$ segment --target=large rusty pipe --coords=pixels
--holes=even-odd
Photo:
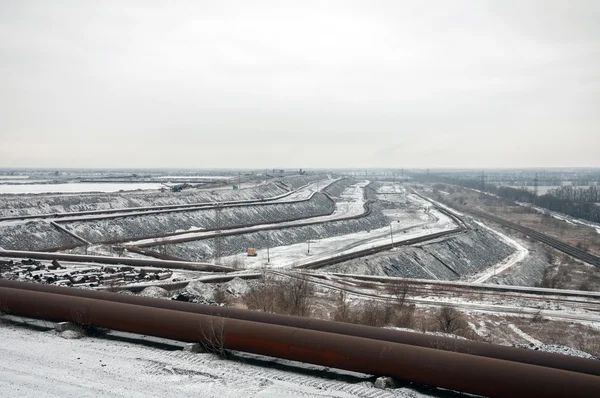
[[[600,376],[600,361],[581,358],[552,353],[535,351],[518,348],[471,341],[459,340],[453,338],[427,335],[366,326],[300,317],[275,314],[168,300],[162,300],[138,296],[126,295],[82,289],[68,288],[32,283],[4,280],[0,279],[0,287],[4,287],[67,295],[77,297],[89,298],[165,309],[265,323],[353,336],[450,351],[560,369]]]
[[[114,302],[2,287],[0,291],[0,300],[4,310],[12,314],[56,321],[65,320],[118,330],[190,342],[211,342],[224,348],[303,362],[375,375],[384,375],[428,385],[492,397],[530,397],[534,396],[555,397],[563,396],[596,397],[600,388],[600,377],[591,375],[452,352],[363,338],[269,324],[246,321]]]

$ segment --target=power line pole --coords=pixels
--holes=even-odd
[[[393,247],[394,242],[393,239],[393,232],[392,223],[394,222],[390,222],[390,234],[392,249]]]
[[[221,211],[222,209],[220,204],[218,204],[215,210],[216,213],[215,218],[216,228],[217,228],[215,236],[215,264],[220,264],[221,260],[222,252],[222,242],[221,227],[222,229],[221,220]]]
[[[269,264],[270,260],[270,239],[268,235],[267,237],[267,261]]]
[[[485,192],[485,175],[483,170],[482,169],[481,176],[481,191],[484,192]]]

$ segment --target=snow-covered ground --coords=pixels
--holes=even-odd
[[[277,268],[298,266],[315,261],[391,243],[392,239],[396,242],[456,228],[454,222],[448,217],[434,209],[429,213],[429,220],[424,222],[404,213],[404,219],[400,220],[400,211],[396,215],[396,219],[388,226],[368,231],[364,231],[323,239],[315,240],[284,246],[273,247],[268,249],[257,250],[257,257],[250,257],[244,260],[245,266],[249,268],[270,267]],[[236,256],[228,256],[231,258],[224,258],[224,262],[233,261]],[[270,262],[266,261],[270,256]],[[415,198],[413,194],[411,201]]]
[[[399,397],[419,397],[424,396],[409,389],[383,390],[375,389],[366,375],[340,371],[337,378],[319,377],[321,367],[242,354],[242,360],[224,360],[214,355],[156,348],[139,344],[99,338],[67,339],[53,331],[36,331],[20,327],[0,324],[0,395],[7,397],[33,398],[58,397],[161,397],[320,397],[369,397],[376,398]],[[264,360],[258,364],[250,363],[243,358]],[[295,372],[291,366],[296,366],[304,372]],[[66,338],[70,333],[64,332]]]
[[[383,194],[389,194],[406,193],[404,186],[399,184],[383,183],[379,188],[376,193]]]

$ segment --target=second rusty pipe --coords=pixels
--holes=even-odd
[[[17,315],[33,317],[56,321],[66,320],[89,325],[189,342],[207,342],[224,348],[376,375],[384,375],[423,384],[492,397],[529,397],[533,396],[556,397],[561,396],[596,397],[600,387],[600,377],[550,368],[377,340],[282,326],[121,303],[10,288],[0,287],[0,301],[4,311]]]
[[[374,327],[291,316],[206,305],[103,292],[84,289],[68,288],[32,283],[4,280],[0,279],[0,287],[5,287],[96,299],[208,315],[279,325],[393,342],[487,357],[584,373],[600,376],[600,361],[569,356],[553,353],[535,351],[518,348],[471,341],[459,340],[450,337],[432,336],[419,333],[407,332]]]

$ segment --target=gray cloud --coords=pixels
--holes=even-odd
[[[273,2],[118,1],[96,4],[78,1],[4,1],[0,5],[0,166],[100,167],[454,167],[599,166],[600,137],[600,3],[593,1],[474,1],[437,1]]]

